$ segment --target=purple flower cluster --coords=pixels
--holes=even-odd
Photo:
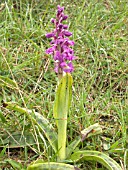
[[[74,45],[74,41],[68,39],[70,38],[67,38],[73,34],[67,30],[68,28],[68,26],[64,24],[61,23],[69,17],[66,15],[64,15],[64,7],[60,7],[58,4],[57,14],[56,15],[56,19],[51,19],[51,22],[55,25],[55,29],[50,33],[49,33],[45,36],[48,38],[53,38],[51,42],[50,41],[51,47],[46,50],[47,55],[48,54],[52,54],[55,61],[55,72],[61,74],[64,72],[69,73],[73,71],[72,59],[73,61],[75,58],[73,49],[69,48]]]

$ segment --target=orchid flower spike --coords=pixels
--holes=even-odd
[[[69,37],[73,34],[67,30],[69,26],[61,23],[68,18],[68,16],[64,14],[64,7],[60,7],[60,5],[57,6],[57,10],[56,19],[52,18],[51,21],[55,26],[55,29],[51,32],[46,34],[47,39],[48,38],[52,38],[52,39],[51,43],[50,41],[51,47],[46,50],[46,53],[52,55],[55,62],[55,72],[59,74],[63,74],[64,72],[66,73],[70,73],[74,70],[72,62],[75,58],[73,48],[72,50],[71,46],[74,46],[74,41],[71,40],[67,37]]]

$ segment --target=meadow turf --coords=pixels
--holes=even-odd
[[[0,168],[6,170],[17,167],[16,169],[24,168],[31,162],[39,158],[46,160],[55,161],[55,156],[44,135],[42,133],[42,139],[40,139],[39,130],[25,115],[17,112],[6,109],[3,104],[6,101],[15,102],[20,106],[30,109],[34,109],[48,119],[56,130],[55,122],[52,115],[53,111],[53,106],[55,95],[55,91],[57,83],[57,76],[54,72],[54,64],[52,56],[46,55],[45,51],[50,45],[49,40],[44,36],[54,28],[49,19],[55,17],[56,9],[58,4],[65,6],[65,12],[69,17],[67,22],[69,29],[73,34],[72,38],[75,42],[74,50],[77,58],[74,62],[73,83],[73,97],[68,118],[68,143],[70,143],[75,137],[79,135],[81,130],[95,123],[101,124],[104,132],[100,135],[89,138],[80,145],[80,149],[91,150],[96,150],[101,151],[109,155],[115,160],[126,170],[128,162],[128,4],[127,0],[73,0],[75,1],[67,0],[60,1],[48,0],[1,0],[0,3],[0,107]],[[102,166],[94,162],[83,162],[80,169],[89,170],[105,170]]]

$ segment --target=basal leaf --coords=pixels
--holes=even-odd
[[[27,108],[22,108],[15,103],[8,102],[4,102],[6,103],[3,103],[3,106],[11,110],[12,110],[22,113],[26,115],[31,122],[32,120],[34,124],[37,125],[40,130],[43,131],[49,142],[53,148],[56,153],[57,151],[57,135],[53,128],[51,124],[47,119],[42,116],[44,115],[39,114],[39,113],[32,110],[26,109]]]
[[[105,154],[97,151],[85,150],[86,151],[81,151],[75,152],[75,153],[71,155],[71,160],[75,162],[76,162],[82,159],[87,160],[96,161],[100,163],[104,166],[109,170],[122,170],[122,169],[118,163],[111,158]]]
[[[80,170],[72,165],[70,165],[62,163],[48,162],[50,163],[39,163],[31,165],[26,169],[29,170]]]

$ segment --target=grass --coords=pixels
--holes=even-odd
[[[73,99],[68,120],[68,143],[79,134],[81,130],[90,125],[99,122],[103,127],[103,135],[90,138],[84,142],[80,147],[82,149],[89,149],[102,151],[108,154],[114,159],[121,164],[122,168],[127,169],[126,165],[128,162],[128,98],[128,58],[127,54],[128,50],[128,37],[127,33],[128,27],[128,5],[127,0],[108,0],[104,1],[100,0],[86,0],[74,1],[74,4],[71,0],[65,1],[46,1],[42,0],[38,1],[16,0],[17,1],[10,0],[6,1],[2,1],[0,5],[0,100],[1,104],[0,117],[0,167],[8,170],[15,165],[9,160],[14,160],[25,168],[27,164],[39,158],[46,160],[55,161],[55,156],[42,133],[42,140],[40,140],[39,130],[22,114],[5,109],[2,104],[4,100],[18,103],[18,105],[30,109],[34,109],[49,119],[55,128],[52,116],[56,85],[57,83],[57,77],[54,72],[54,66],[52,57],[46,55],[45,51],[49,46],[49,41],[45,36],[46,33],[51,31],[53,27],[49,20],[55,16],[56,6],[60,4],[65,6],[66,12],[69,16],[68,22],[70,26],[70,31],[73,32],[73,39],[76,43],[74,48],[77,59],[74,63],[75,70],[73,74],[74,83],[73,84]],[[89,162],[83,162],[82,169],[92,170],[97,169],[104,169],[97,164]]]

